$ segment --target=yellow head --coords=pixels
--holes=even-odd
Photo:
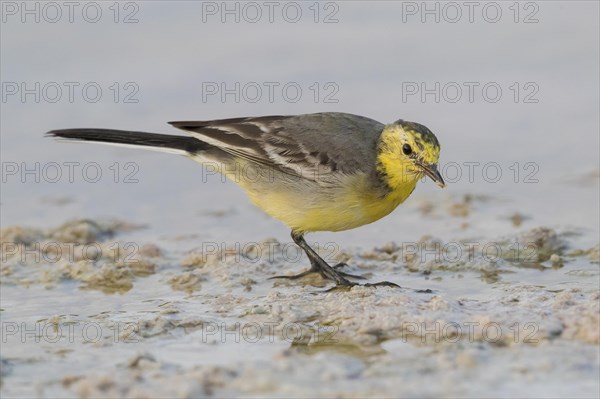
[[[440,145],[435,135],[426,127],[417,123],[400,120],[386,126],[380,135],[378,151],[377,168],[383,179],[392,190],[402,190],[411,186],[411,191],[416,183],[422,176],[427,175],[439,186],[443,188],[445,184],[437,166],[440,153]]]

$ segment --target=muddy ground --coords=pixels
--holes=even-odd
[[[364,276],[370,281],[391,280],[402,287],[358,287],[330,290],[332,285],[315,275],[296,280],[268,278],[301,271],[309,265],[291,243],[270,238],[248,244],[201,245],[183,237],[177,246],[167,241],[130,242],[128,237],[145,228],[126,221],[77,219],[46,230],[16,225],[2,229],[2,393],[8,397],[208,397],[212,396],[281,397],[384,397],[557,396],[594,397],[599,390],[599,245],[582,246],[582,231],[541,226],[521,228],[526,216],[509,214],[504,222],[513,226],[516,233],[474,241],[467,228],[451,242],[428,234],[413,243],[388,242],[374,248],[347,248],[330,242],[316,247],[330,263],[347,262],[346,272]],[[458,198],[447,203],[442,217],[466,225],[476,208],[474,198]],[[426,200],[413,205],[425,218],[434,216]]]

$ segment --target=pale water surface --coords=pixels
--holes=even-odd
[[[2,24],[1,218],[2,230],[2,397],[229,396],[386,396],[593,397],[598,395],[599,209],[599,10],[597,1],[518,2],[499,2],[500,21],[491,24],[481,12],[490,3],[480,2],[470,23],[465,6],[457,23],[443,3],[425,3],[440,10],[440,21],[429,15],[421,22],[422,2],[321,2],[316,24],[313,2],[301,2],[302,19],[292,24],[276,12],[271,24],[266,14],[257,22],[212,14],[223,3],[140,1],[120,10],[117,24],[109,3],[101,3],[103,15],[98,23],[88,23],[76,12],[74,22],[34,22],[8,12]],[[178,156],[104,146],[60,143],[42,136],[47,130],[72,127],[100,127],[177,133],[166,121],[342,110],[387,122],[401,118],[422,122],[434,131],[442,144],[441,161],[449,184],[444,191],[425,180],[403,206],[377,223],[342,233],[316,233],[308,237],[334,260],[347,260],[353,273],[366,274],[371,281],[390,280],[406,288],[364,288],[328,293],[319,278],[280,282],[266,279],[276,274],[302,271],[309,262],[293,258],[288,229],[252,206],[239,187]],[[75,237],[111,219],[142,228],[119,226],[85,236],[103,246],[105,257],[96,263],[62,258],[54,262],[35,259],[35,244],[43,246],[69,234]],[[205,93],[208,85],[273,82],[302,87],[298,102],[286,101],[280,90],[270,102],[265,91],[257,102],[247,101],[252,94],[221,98]],[[76,88],[73,100],[48,101],[52,93],[41,93],[37,103],[33,95],[7,94],[25,81],[29,88],[53,82],[97,83],[104,92],[96,103],[87,102]],[[532,263],[484,256],[480,249],[490,242],[503,249],[512,243],[537,243]],[[435,249],[410,260],[410,245],[474,243],[475,256],[435,258]],[[114,243],[134,243],[142,267],[106,253]],[[278,240],[273,253],[263,249],[255,262],[241,255],[266,240]],[[406,94],[409,88],[435,88],[440,83],[439,97]],[[503,90],[496,103],[485,97],[480,89],[487,84]],[[81,169],[94,162],[103,173],[96,183]],[[29,256],[8,245],[25,241],[29,237]],[[133,86],[138,103],[123,103]],[[81,219],[95,221],[59,228],[63,223]],[[77,162],[71,182],[67,176],[69,162]],[[476,85],[473,101],[468,100],[468,84]],[[138,23],[121,23],[130,12]],[[458,86],[464,90],[459,101],[452,90]],[[251,334],[258,325],[262,334],[256,341]],[[49,168],[59,164],[60,179]],[[426,331],[450,334],[442,339]],[[458,324],[463,335],[450,335]],[[299,327],[305,334],[291,340]],[[115,101],[114,81],[121,91]],[[329,15],[338,22],[321,23]],[[501,333],[495,340],[490,326]]]

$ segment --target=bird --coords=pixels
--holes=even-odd
[[[314,273],[320,274],[323,279],[333,281],[337,287],[396,285],[387,281],[373,284],[360,284],[352,280],[362,278],[339,270],[347,264],[330,265],[305,241],[304,234],[322,231],[338,232],[355,228],[374,222],[389,214],[412,194],[419,180],[426,176],[442,188],[446,186],[438,167],[440,144],[436,136],[425,125],[400,119],[387,125],[363,116],[339,112],[322,112],[309,114],[242,117],[201,121],[184,121],[168,122],[171,126],[185,131],[187,136],[96,128],[78,128],[51,130],[45,135],[61,139],[136,147],[183,155],[205,165],[210,164],[244,190],[253,204],[289,227],[293,241],[306,253],[311,265],[310,269],[297,275],[273,277],[295,279]]]

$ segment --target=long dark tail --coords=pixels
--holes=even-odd
[[[193,137],[159,134],[134,131],[115,130],[109,129],[82,128],[53,130],[45,134],[48,136],[61,138],[69,140],[96,142],[109,144],[144,147],[161,151],[195,154],[201,151],[208,149],[209,145]]]

